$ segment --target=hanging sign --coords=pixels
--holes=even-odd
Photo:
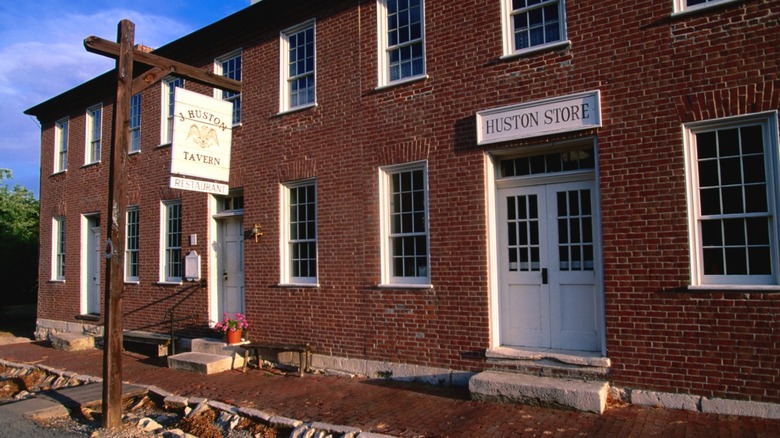
[[[232,103],[180,88],[175,88],[174,104],[173,136],[171,150],[171,173],[175,175],[189,176],[206,180],[227,182],[229,178],[231,143],[232,139]],[[192,190],[180,185],[179,189]]]
[[[596,90],[587,92],[503,107],[486,110],[477,113],[477,139],[479,145],[525,138],[601,127],[600,91]]]

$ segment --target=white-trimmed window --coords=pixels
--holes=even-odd
[[[380,168],[380,193],[382,272],[382,284],[397,285],[423,286],[430,285],[430,272],[428,214],[428,206],[427,167],[425,161]]]
[[[135,282],[139,281],[140,241],[139,229],[140,223],[139,206],[129,206],[126,211],[127,217],[126,223],[125,268],[125,281],[131,282]]]
[[[162,218],[161,231],[161,278],[162,282],[177,283],[181,282],[183,274],[182,248],[181,244],[182,234],[182,204],[180,200],[168,201],[162,203],[161,220]]]
[[[316,101],[315,72],[315,24],[313,20],[281,32],[280,71],[281,69],[280,112],[313,105]]]
[[[424,28],[424,0],[378,0],[378,23],[379,59],[378,66],[379,86],[424,76],[426,74]]]
[[[182,78],[172,77],[168,77],[162,80],[162,117],[161,144],[169,144],[172,142],[174,113],[174,102],[175,88],[184,88],[184,81]]]
[[[215,73],[220,75],[237,81],[241,81],[241,68],[242,62],[241,51],[238,50],[215,60]],[[225,90],[216,90],[216,97],[223,100],[228,101],[233,103],[233,110],[232,123],[237,126],[241,121],[241,94],[236,92]]]
[[[687,164],[692,275],[692,285],[778,285],[778,271],[778,146],[777,111],[772,112],[685,124]]]
[[[282,216],[283,222],[282,239],[282,284],[317,284],[317,215],[316,184],[315,180],[305,180],[282,186],[283,207]]]
[[[98,104],[87,109],[86,114],[86,137],[85,164],[90,164],[99,162],[101,158],[102,110],[102,104]]]
[[[68,148],[68,136],[69,118],[64,118],[55,122],[55,146],[54,169],[55,174],[67,170]]]
[[[52,271],[51,276],[52,280],[61,281],[65,281],[65,246],[66,242],[65,227],[65,217],[55,217],[52,221]]]
[[[676,12],[683,12],[683,11],[703,9],[708,8],[717,4],[738,1],[736,0],[674,0],[674,6]]]
[[[129,152],[139,152],[141,148],[141,95],[139,93],[132,96],[130,102],[129,125]]]
[[[502,0],[504,37],[504,54],[508,55],[531,51],[558,44],[566,40],[565,9],[565,0]]]

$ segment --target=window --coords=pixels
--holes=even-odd
[[[505,55],[511,55],[549,46],[564,41],[566,37],[565,14],[564,0],[503,0],[502,6],[504,10],[504,34]]]
[[[55,173],[67,170],[68,142],[68,131],[69,119],[65,118],[55,122],[55,146],[54,169]]]
[[[689,215],[691,234],[692,285],[732,284],[743,285],[778,284],[778,230],[777,169],[778,149],[777,112],[771,112],[750,116],[686,124],[686,148],[688,163]]]
[[[174,111],[174,98],[175,88],[184,88],[184,79],[170,77],[162,80],[162,129],[161,144],[168,144],[172,143]]]
[[[89,164],[99,162],[101,158],[101,135],[102,113],[102,107],[99,103],[98,105],[88,108],[86,115],[86,140],[85,164]]]
[[[315,101],[315,27],[313,21],[285,31],[281,33],[281,75],[282,89],[280,93],[281,99],[281,111],[313,105]]]
[[[406,165],[386,167],[380,171],[382,238],[381,244],[382,248],[383,270],[382,280],[384,284],[417,285],[430,285],[429,264],[427,202],[427,172],[425,163],[414,163]]]
[[[379,42],[379,86],[398,81],[419,77],[425,75],[424,36],[424,5],[423,0],[378,0]]]
[[[283,187],[283,210],[282,215],[285,226],[282,235],[282,263],[283,283],[298,284],[317,284],[317,229],[316,206],[316,185],[314,180],[308,180],[288,185]]]
[[[53,219],[52,234],[52,280],[65,281],[65,219],[62,217],[57,217]]]
[[[139,208],[136,206],[131,206],[127,209],[126,232],[126,244],[125,267],[125,281],[139,281],[139,260],[140,256],[139,247],[139,226],[140,222],[139,217]]]
[[[225,56],[216,60],[215,73],[219,74],[223,76],[237,81],[241,81],[241,54],[240,51]],[[241,123],[241,97],[240,93],[224,90],[218,90],[216,97],[233,103],[233,116],[232,121],[234,125]]]
[[[140,129],[141,125],[141,94],[136,94],[131,97],[130,103],[129,124],[129,152],[140,152],[140,145],[141,133]]]
[[[162,218],[163,222],[161,228],[162,249],[163,253],[161,257],[162,265],[161,270],[163,282],[181,282],[183,272],[181,238],[182,234],[182,206],[181,201],[174,201],[168,202],[162,204]]]

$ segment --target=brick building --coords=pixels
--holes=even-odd
[[[609,381],[612,387],[667,394],[675,400],[727,399],[747,407],[780,404],[780,294],[780,166],[777,111],[780,106],[780,3],[774,0],[659,0],[624,3],[584,0],[443,2],[439,0],[299,1],[264,0],[152,52],[242,81],[243,90],[236,96],[172,76],[134,96],[131,107],[124,314],[125,328],[166,333],[171,308],[190,319],[177,323],[177,333],[189,337],[207,336],[223,312],[246,312],[252,339],[312,344],[320,367],[463,383],[474,373],[492,369]],[[42,122],[39,330],[89,330],[99,324],[104,289],[100,256],[106,239],[108,167],[115,72],[110,72],[27,110]],[[229,194],[217,195],[169,188],[171,98],[176,86],[235,102]],[[184,280],[182,258],[193,250],[200,254],[203,286]]]

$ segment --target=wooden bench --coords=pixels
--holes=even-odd
[[[169,351],[169,347],[171,343],[171,337],[155,333],[141,331],[125,330],[123,333],[123,343],[132,343],[152,345],[156,345],[157,349],[156,351],[157,357],[163,357],[168,356]]]
[[[304,371],[309,371],[311,362],[311,356],[312,348],[307,344],[283,344],[261,343],[250,342],[239,346],[244,349],[244,362],[242,372],[246,372],[247,365],[251,356],[255,357],[259,369],[260,365],[260,351],[263,350],[278,352],[294,352],[298,353],[298,360],[299,376],[303,377]]]

